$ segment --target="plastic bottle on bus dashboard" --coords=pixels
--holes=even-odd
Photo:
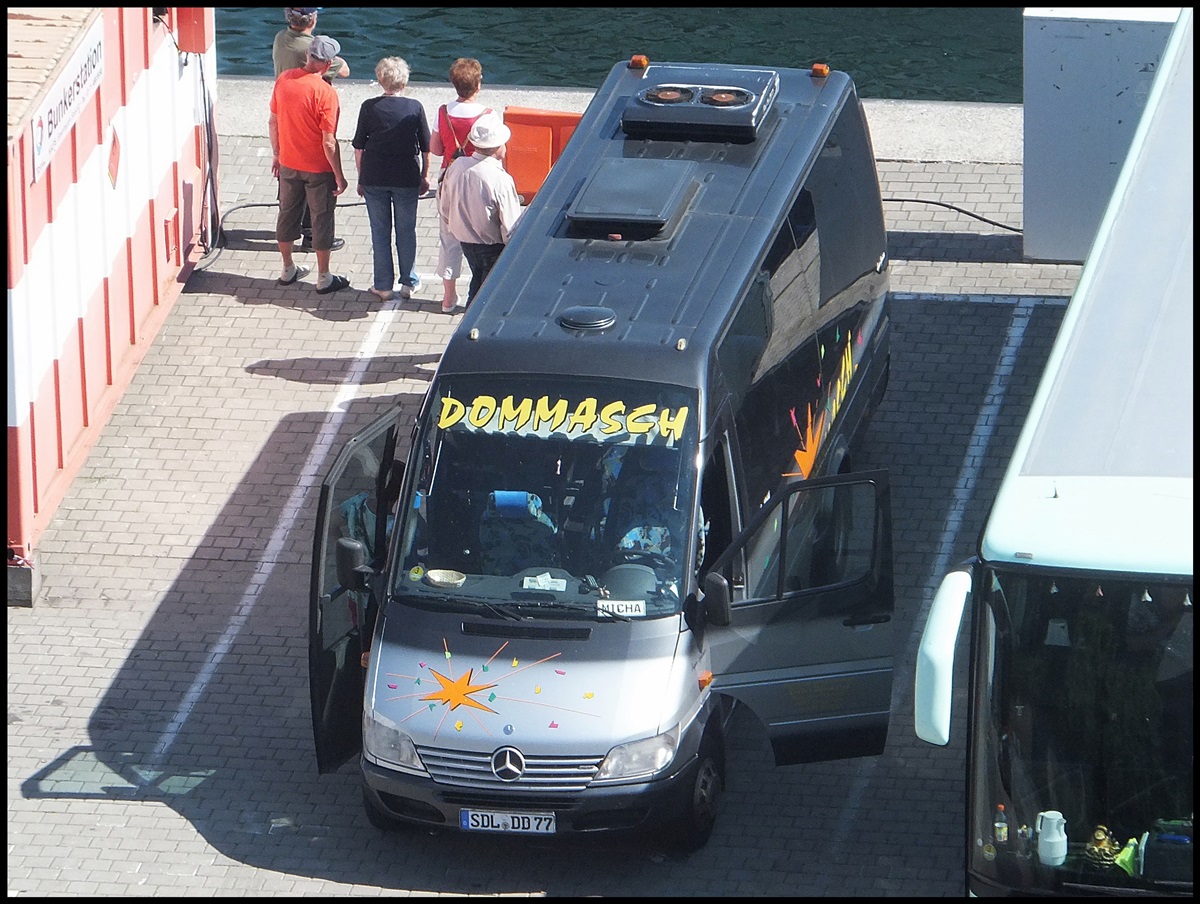
[[[993,823],[993,837],[994,843],[997,849],[1007,846],[1009,834],[1009,827],[1004,804],[998,804],[995,812]]]

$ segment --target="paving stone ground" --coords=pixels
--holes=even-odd
[[[313,292],[313,278],[279,288],[269,144],[263,136],[227,136],[220,142],[220,199],[227,242],[195,271],[39,546],[45,592],[35,607],[8,609],[8,891],[10,896],[177,895],[301,896],[506,895],[730,896],[734,895],[951,896],[963,894],[964,700],[956,701],[956,738],[943,750],[913,736],[911,678],[921,613],[945,566],[970,554],[1080,268],[1022,262],[1020,234],[1022,207],[1020,165],[879,161],[889,231],[895,328],[891,384],[855,463],[892,472],[897,610],[907,641],[897,660],[895,710],[886,752],[875,758],[775,769],[763,731],[741,718],[732,745],[726,810],[708,847],[691,857],[666,856],[651,843],[619,838],[578,844],[374,831],[362,813],[353,766],[318,777],[312,750],[306,659],[308,567],[315,488],[343,441],[397,403],[414,413],[458,317],[439,313],[433,200],[420,202],[418,270],[427,281],[413,301],[383,303],[370,294],[371,251],[365,210],[354,196],[341,199],[334,266],[354,287],[325,298]]]

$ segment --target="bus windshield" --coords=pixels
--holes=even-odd
[[[656,617],[680,611],[685,562],[693,555],[698,519],[693,515],[697,438],[696,393],[657,383],[506,376],[440,377],[415,440],[419,448],[410,496],[405,502],[393,595],[404,604],[445,606],[479,600],[505,604],[499,612],[518,612],[520,617]]]
[[[1193,614],[1190,577],[1179,583],[996,570],[984,576],[990,585],[977,627],[973,706],[975,710],[972,767],[971,864],[974,871],[1016,889],[1039,891],[1100,888],[1192,893],[1193,748]],[[1001,804],[1008,830],[993,827]]]

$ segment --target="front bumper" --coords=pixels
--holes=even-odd
[[[520,789],[494,791],[437,783],[427,776],[416,776],[381,767],[360,758],[364,791],[381,810],[400,820],[425,826],[460,830],[460,810],[465,809],[517,812],[555,812],[557,835],[572,835],[610,831],[640,831],[664,824],[687,812],[699,761],[693,754],[682,767],[666,777],[639,783],[588,787],[583,791],[568,793],[531,792]]]

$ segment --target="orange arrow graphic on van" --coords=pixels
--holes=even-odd
[[[781,476],[788,477],[799,476],[805,479],[811,474],[814,466],[816,455],[823,437],[824,427],[823,411],[814,431],[812,408],[811,403],[807,410],[807,423],[805,431],[801,431],[796,417],[795,408],[790,409],[791,420],[798,434],[799,446],[793,456],[799,468],[798,472],[786,473]]]

